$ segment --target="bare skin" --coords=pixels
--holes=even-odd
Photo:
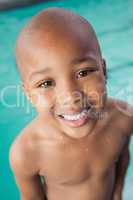
[[[106,88],[106,66],[101,54],[99,45],[92,27],[85,21],[78,16],[62,9],[53,8],[46,11],[34,18],[21,34],[18,40],[16,51],[16,58],[23,82],[23,87],[29,99],[36,108],[38,112],[38,116],[26,127],[22,131],[17,137],[10,149],[10,161],[21,195],[21,200],[44,200],[45,197],[49,200],[69,200],[73,199],[82,200],[121,200],[121,194],[123,187],[125,175],[129,160],[129,155],[128,146],[131,134],[133,131],[133,117],[127,111],[127,103],[107,97]],[[80,125],[71,124],[60,116],[64,114],[80,113],[83,107],[86,108],[90,107],[89,117]],[[41,183],[40,176],[44,176],[45,184]],[[72,27],[77,24],[76,28]]]

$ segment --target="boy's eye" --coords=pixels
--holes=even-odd
[[[49,80],[45,81],[39,84],[38,87],[41,88],[47,88],[51,86],[53,86],[53,81]]]
[[[78,78],[82,77],[81,78],[86,76],[93,72],[94,72],[98,69],[96,68],[86,68],[88,69],[83,69],[79,71],[76,77]]]

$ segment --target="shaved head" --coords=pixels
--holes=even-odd
[[[30,58],[34,59],[34,53],[39,54],[40,49],[45,48],[49,52],[50,48],[55,47],[61,43],[63,40],[64,44],[64,47],[70,46],[74,42],[77,46],[79,42],[81,47],[82,46],[84,45],[83,49],[84,48],[89,48],[87,47],[93,48],[95,52],[101,56],[101,54],[99,44],[94,31],[92,27],[89,22],[82,17],[70,11],[60,8],[55,8],[49,8],[40,12],[40,13],[33,17],[23,29],[20,34],[17,40],[16,51],[16,58],[17,64],[21,74],[22,78],[23,79],[26,66],[31,60]]]
[[[103,63],[99,44],[95,32],[89,22],[82,17],[70,11],[60,8],[49,8],[42,11],[31,19],[21,32],[17,40],[16,51],[16,57],[17,65],[19,69],[23,85],[23,89],[30,100],[35,106],[38,111],[42,113],[47,112],[56,112],[61,109],[66,100],[74,99],[73,94],[78,91],[81,95],[79,96],[85,96],[85,99],[91,95],[91,91],[95,92],[100,97],[102,96],[102,104],[99,97],[95,103],[100,111],[106,99],[104,94],[106,90]],[[77,102],[76,106],[79,106],[80,100],[75,100]],[[42,108],[45,106],[46,110]]]

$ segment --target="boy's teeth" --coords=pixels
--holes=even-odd
[[[71,115],[66,115],[68,114],[61,115],[65,118],[63,119],[70,120],[77,120],[81,118],[86,115],[87,111],[86,109],[81,112],[82,113]]]

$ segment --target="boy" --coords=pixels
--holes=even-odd
[[[21,76],[24,90],[28,98],[37,109],[38,115],[17,137],[10,149],[10,163],[16,179],[16,181],[21,193],[21,200],[42,200],[46,199],[51,200],[121,200],[123,186],[125,173],[129,162],[129,155],[128,146],[130,137],[133,130],[133,109],[125,102],[117,100],[107,97],[106,88],[106,68],[94,30],[89,23],[83,18],[69,11],[59,8],[50,8],[41,12],[33,18],[22,31],[17,41],[16,50],[16,60]],[[44,177],[44,183],[42,183],[40,177]]]

